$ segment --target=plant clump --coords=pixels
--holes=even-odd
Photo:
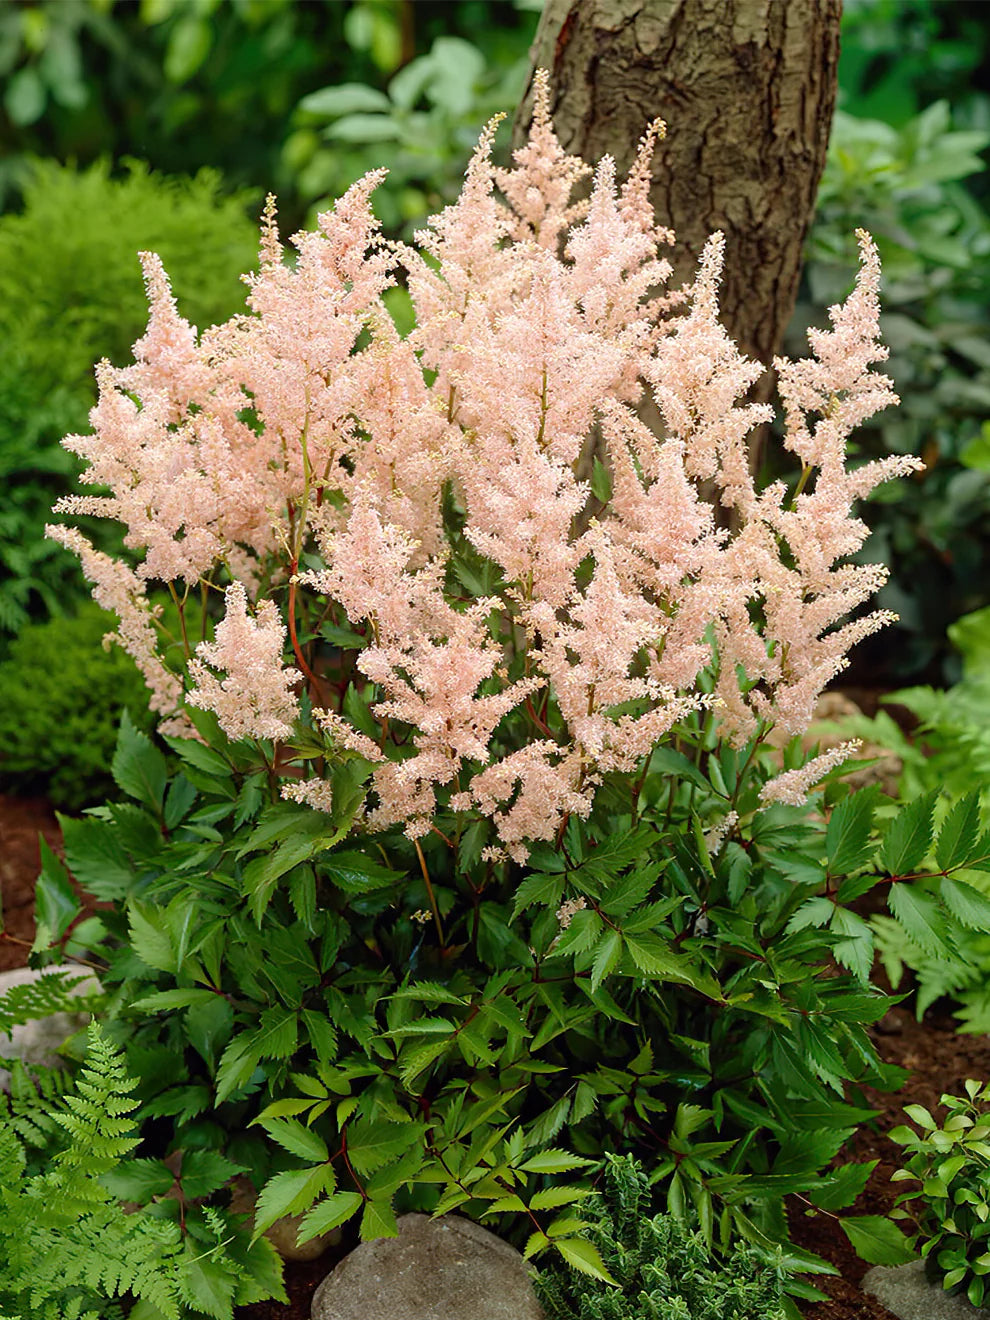
[[[650,1216],[651,1186],[643,1167],[629,1156],[606,1156],[602,1193],[585,1203],[589,1240],[595,1244],[610,1280],[595,1279],[581,1272],[579,1259],[568,1270],[558,1265],[537,1274],[534,1286],[548,1320],[782,1320],[782,1268],[755,1248],[739,1245],[725,1257],[716,1257],[702,1235],[668,1215]]]
[[[904,1166],[892,1175],[894,1181],[916,1181],[921,1185],[902,1194],[891,1216],[914,1226],[914,1241],[926,1263],[927,1275],[949,1291],[964,1292],[970,1303],[978,1308],[985,1302],[990,1263],[990,1086],[968,1079],[965,1098],[943,1093],[939,1102],[949,1112],[941,1125],[924,1106],[909,1103],[904,1110],[916,1127],[901,1126],[890,1132],[890,1138],[905,1149]]]
[[[982,863],[990,850],[969,828],[948,848],[943,891],[916,902],[913,871],[931,840],[895,821],[877,841],[875,793],[844,794],[838,773],[853,744],[807,758],[799,740],[852,645],[888,621],[868,604],[885,570],[849,561],[867,537],[854,503],[914,460],[848,461],[852,429],[895,398],[879,363],[877,251],[864,233],[856,287],[812,338],[812,358],[777,363],[793,480],[757,488],[746,439],[773,411],[745,400],[762,367],[743,358],[717,318],[722,236],[714,234],[687,289],[668,290],[670,232],[657,225],[647,198],[656,123],[623,182],[606,157],[584,202],[573,191],[590,168],[562,151],[549,118],[547,78],[539,77],[531,135],[507,170],[490,163],[494,123],[484,132],[459,196],[408,246],[382,243],[370,202],[380,171],[356,183],[286,257],[270,202],[246,312],[199,334],[178,314],[161,261],[144,254],[151,315],[130,367],[101,366],[92,434],[68,437],[97,493],[66,498],[60,512],[119,523],[126,553],[114,558],[66,522],[51,534],[74,551],[147,682],[171,765],[157,742],[124,720],[111,769],[124,800],[64,823],[67,869],[105,906],[86,922],[65,866],[47,855],[39,884],[53,956],[81,953],[104,968],[105,1017],[141,1067],[147,1119],[167,1119],[175,1156],[204,1146],[252,1173],[257,1234],[283,1216],[302,1216],[300,1242],[349,1223],[365,1238],[393,1234],[402,1211],[465,1212],[609,1280],[581,1211],[606,1152],[626,1150],[646,1162],[671,1215],[718,1250],[787,1240],[782,1194],[794,1190],[830,1213],[853,1206],[871,1169],[834,1160],[867,1111],[851,1088],[897,1084],[866,1031],[890,1002],[870,981],[874,936],[850,903],[878,884],[911,925],[984,919],[980,893],[947,873]],[[850,1216],[842,1227],[874,1259],[904,1259],[903,1236],[880,1216]],[[416,324],[400,335],[383,297],[404,279]],[[655,434],[637,413],[649,398],[663,420]],[[791,1248],[788,1271],[810,1266]]]

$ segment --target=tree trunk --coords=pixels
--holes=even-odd
[[[769,364],[779,347],[796,298],[803,242],[812,217],[835,101],[841,0],[547,0],[532,50],[532,68],[546,67],[550,72],[555,123],[563,148],[593,162],[608,152],[621,170],[629,166],[646,123],[658,115],[668,122],[668,135],[657,148],[652,197],[659,219],[676,231],[673,286],[691,277],[705,240],[717,228],[726,234],[726,263],[720,302],[723,322],[743,353]],[[517,120],[517,137],[529,122],[528,94]]]

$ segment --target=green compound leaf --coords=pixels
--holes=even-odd
[[[123,713],[116,748],[111,765],[112,776],[121,790],[157,813],[161,811],[167,778],[167,769],[164,756],[147,735],[135,728],[126,709]]]
[[[839,804],[832,813],[827,826],[825,842],[829,873],[833,876],[844,875],[860,868],[871,859],[873,852],[871,837],[878,790],[868,789],[856,792]]]
[[[363,1201],[361,1195],[355,1192],[337,1192],[315,1206],[307,1213],[300,1226],[297,1236],[297,1245],[302,1245],[315,1237],[329,1232],[346,1222],[361,1208]]]

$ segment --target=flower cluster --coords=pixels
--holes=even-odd
[[[773,413],[747,398],[763,367],[742,357],[717,317],[723,237],[712,235],[693,286],[668,292],[670,232],[657,225],[647,194],[657,123],[646,133],[630,175],[620,184],[608,157],[595,170],[587,202],[573,200],[587,166],[562,150],[549,120],[546,78],[539,78],[531,137],[507,170],[491,164],[492,124],[480,139],[458,201],[431,220],[413,248],[382,243],[369,201],[381,171],[358,181],[312,231],[294,236],[295,262],[285,263],[272,202],[265,212],[259,271],[249,278],[248,313],[200,335],[179,316],[158,258],[143,256],[152,315],[129,368],[101,365],[92,434],[66,441],[90,463],[85,479],[109,493],[63,500],[59,511],[119,519],[137,568],[106,564],[71,527],[51,533],[78,552],[101,600],[120,614],[119,638],[146,672],[163,715],[184,702],[214,710],[229,736],[289,741],[303,686],[332,745],[371,764],[366,826],[402,826],[413,838],[430,828],[439,807],[488,817],[514,857],[588,811],[604,774],[631,772],[688,712],[709,703],[726,739],[800,734],[851,645],[886,622],[884,612],[856,613],[884,580],[881,567],[848,563],[867,535],[853,504],[914,461],[896,457],[850,469],[845,443],[862,420],[895,400],[888,378],[870,369],[886,355],[878,340],[878,255],[861,234],[862,267],[853,295],[812,338],[812,358],[777,362],[788,447],[802,464],[800,482],[756,488],[746,441]],[[227,614],[179,675],[167,672],[157,654],[149,587],[225,589]],[[413,332],[402,338],[387,312],[387,290],[401,278],[417,315]],[[286,794],[330,809],[329,786],[295,780]],[[313,642],[323,623],[353,639],[341,649]],[[795,775],[776,794],[789,801],[813,781]],[[283,667],[288,635],[297,667]],[[724,516],[701,493],[714,490]]]

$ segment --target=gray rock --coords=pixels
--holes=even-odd
[[[399,1219],[399,1237],[366,1241],[345,1258],[318,1288],[312,1303],[311,1320],[543,1320],[543,1314],[531,1286],[528,1265],[517,1251],[476,1223],[454,1215],[433,1219],[423,1214],[410,1214]]]
[[[934,1284],[926,1278],[923,1260],[892,1267],[878,1266],[871,1269],[864,1277],[862,1286],[865,1291],[872,1294],[900,1320],[986,1320],[987,1310],[974,1308],[964,1295],[949,1296],[939,1284]]]
[[[88,1020],[88,1014],[59,1013],[12,1028],[12,1037],[0,1031],[0,1059],[19,1059],[27,1065],[50,1067],[58,1066],[62,1061],[57,1052],[67,1039],[85,1026]],[[12,987],[37,981],[44,976],[58,972],[78,975],[86,970],[76,965],[61,965],[42,969],[22,968],[0,973],[0,999]],[[97,979],[90,975],[75,989],[75,993],[89,994],[100,989]],[[0,1068],[0,1089],[8,1089],[11,1075],[8,1070]]]

